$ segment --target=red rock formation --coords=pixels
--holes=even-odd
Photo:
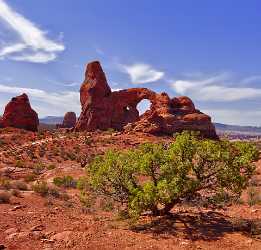
[[[108,84],[99,62],[93,62],[87,65],[85,76],[85,80],[81,87],[80,94],[80,98],[82,106],[82,112],[76,124],[75,130],[83,130],[92,131],[98,129],[104,130],[109,128],[113,128],[118,130],[135,131],[157,134],[171,134],[185,130],[200,131],[203,136],[211,138],[217,138],[214,125],[211,122],[211,118],[196,109],[191,99],[187,97],[176,97],[172,99],[165,93],[158,94],[146,88],[134,88],[112,92]],[[138,103],[144,99],[148,99],[151,103],[151,108],[140,117],[137,108]]]
[[[0,121],[0,126],[3,127],[12,127],[19,128],[31,131],[37,131],[39,123],[38,116],[36,112],[32,109],[27,95],[26,94],[22,94],[22,95],[12,98],[10,102],[6,105],[4,113],[2,118]]]
[[[62,124],[57,124],[56,127],[59,128],[73,128],[75,126],[77,118],[76,119],[76,115],[75,112],[67,112],[64,117],[63,122]]]

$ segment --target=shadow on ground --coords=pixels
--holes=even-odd
[[[188,213],[182,212],[180,213],[158,218],[153,220],[148,223],[135,225],[131,229],[136,232],[153,234],[155,237],[166,238],[173,236],[181,236],[187,239],[194,240],[207,240],[205,241],[217,240],[223,237],[227,233],[239,232],[250,237],[261,239],[261,220],[248,220],[244,219],[227,217],[220,213],[215,212],[197,213]]]

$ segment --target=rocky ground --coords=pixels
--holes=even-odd
[[[91,206],[87,206],[75,184],[78,179],[84,175],[84,167],[98,154],[102,154],[107,150],[113,148],[123,149],[133,147],[146,141],[167,143],[173,139],[169,137],[157,137],[150,135],[138,134],[123,134],[112,131],[89,133],[73,133],[62,130],[51,132],[34,133],[20,130],[6,128],[0,130],[0,249],[126,249],[261,249],[261,204],[259,195],[261,187],[261,161],[257,162],[257,172],[251,182],[251,186],[242,196],[241,202],[230,206],[225,209],[220,208],[213,210],[207,209],[195,204],[184,204],[172,210],[172,216],[152,218],[147,215],[134,224],[119,217],[112,206],[99,200]],[[70,176],[70,185],[64,186],[58,186],[53,183],[55,177],[63,177]]]

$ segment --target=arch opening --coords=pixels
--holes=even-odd
[[[146,111],[150,110],[151,104],[152,104],[150,100],[148,99],[144,99],[138,103],[137,108],[139,112],[139,116],[142,116]]]

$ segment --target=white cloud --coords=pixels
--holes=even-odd
[[[217,122],[222,123],[234,125],[240,125],[249,126],[247,125],[256,126],[261,126],[261,122],[259,118],[258,120],[257,117],[261,117],[261,110],[249,110],[243,111],[239,109],[202,109],[201,111],[211,116],[213,122]]]
[[[261,75],[255,75],[253,76],[248,77],[244,79],[243,79],[242,83],[246,84],[253,83],[259,81],[260,83],[261,79]]]
[[[213,77],[209,77],[202,80],[176,80],[175,82],[171,83],[171,87],[175,90],[176,93],[183,95],[190,95],[193,99],[203,101],[225,101],[227,102],[232,101],[236,101],[244,99],[250,99],[257,98],[261,97],[261,88],[242,87],[230,86],[226,86],[228,81],[230,80],[228,74],[220,74]]]
[[[46,110],[46,113],[40,113],[41,116],[47,115],[62,114],[67,111],[74,111],[78,114],[80,111],[79,92],[70,91],[56,92],[47,92],[41,89],[25,88],[14,86],[9,86],[0,84],[0,93],[10,94],[15,95],[19,95],[23,93],[28,94],[33,108],[37,106],[41,107],[42,110]],[[44,109],[46,105],[50,108]],[[34,105],[35,102],[38,105]],[[42,105],[38,104],[42,102]],[[37,113],[39,111],[36,109]]]
[[[0,58],[7,58],[18,61],[24,61],[38,63],[46,63],[53,60],[57,58],[57,53],[66,50],[63,44],[53,41],[46,37],[46,32],[41,30],[32,22],[13,10],[4,0],[0,0],[0,17],[19,37],[19,42],[13,42],[10,44],[4,46],[0,51]]]
[[[49,82],[53,83],[54,84],[59,86],[70,87],[80,86],[80,83],[76,82],[61,83],[59,82],[49,80]]]
[[[127,73],[129,75],[132,82],[132,83],[136,84],[140,84],[145,83],[154,82],[160,79],[164,76],[164,72],[158,71],[154,69],[149,65],[140,63],[136,63],[138,64],[128,65],[123,65],[121,64],[120,66],[123,72]]]
[[[121,88],[112,88],[111,91],[114,92],[122,90]]]

